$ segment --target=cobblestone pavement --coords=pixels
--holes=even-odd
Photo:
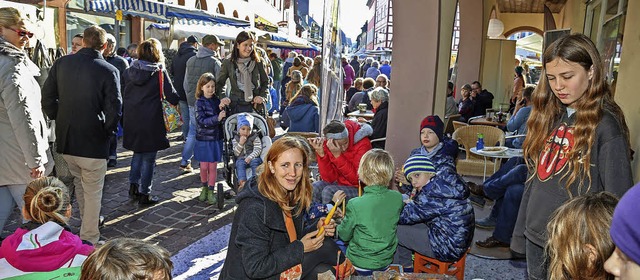
[[[101,229],[102,238],[107,240],[119,237],[130,237],[143,239],[158,243],[173,254],[221,227],[232,222],[234,205],[233,199],[227,200],[223,209],[219,210],[216,205],[210,205],[197,199],[200,192],[200,183],[198,169],[191,173],[183,173],[179,168],[183,143],[174,139],[181,133],[177,132],[169,135],[171,142],[171,147],[158,153],[157,162],[153,182],[152,194],[161,198],[161,203],[147,207],[142,207],[128,197],[129,184],[128,179],[132,152],[122,148],[120,140],[118,151],[118,166],[108,169],[104,186],[101,215],[105,216],[105,222]],[[13,232],[20,224],[19,213],[16,208],[0,236],[5,237]],[[73,202],[73,213],[70,225],[73,232],[79,234],[80,223],[77,202]],[[218,170],[218,181],[224,181],[223,166],[220,162]]]

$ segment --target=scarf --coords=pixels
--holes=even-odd
[[[238,82],[238,86],[244,91],[244,102],[251,102],[253,99],[253,90],[254,86],[252,82],[252,76],[251,74],[255,67],[256,63],[249,57],[247,58],[238,58],[236,64],[239,70]]]
[[[420,153],[422,155],[426,156],[431,159],[435,154],[439,152],[439,150],[443,147],[443,143],[441,142],[437,144],[431,152],[427,151],[427,149],[423,146],[421,146]]]

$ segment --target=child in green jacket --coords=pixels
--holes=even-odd
[[[388,186],[394,174],[394,163],[389,153],[381,149],[373,149],[364,154],[360,162],[358,172],[359,178],[366,186],[361,197],[352,198],[347,204],[345,217],[337,229],[338,237],[342,240],[349,243],[346,254],[353,264],[359,275],[371,275],[372,271],[384,270],[392,263],[397,244],[396,230],[399,218],[403,205],[402,196],[399,192],[390,190]]]

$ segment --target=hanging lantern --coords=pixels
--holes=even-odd
[[[487,35],[490,38],[496,38],[500,36],[501,36],[504,30],[504,26],[503,22],[498,19],[493,18],[489,20]]]

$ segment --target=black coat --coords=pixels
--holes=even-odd
[[[125,83],[125,87],[123,95],[124,104],[123,115],[124,134],[123,141],[123,147],[138,153],[159,151],[170,147],[169,142],[166,136],[167,134],[164,124],[163,112],[160,95],[159,73],[164,74],[164,95],[169,102],[174,105],[178,104],[179,98],[166,72],[154,67],[141,65],[140,61],[135,61],[131,67],[126,70],[123,76]]]
[[[280,273],[295,265],[302,263],[304,250],[302,242],[298,240],[304,237],[303,226],[303,215],[292,216],[298,239],[290,243],[286,228],[282,210],[278,204],[263,196],[258,190],[258,186],[255,176],[246,183],[243,190],[238,194],[236,201],[238,208],[233,220],[226,259],[219,279],[279,279]],[[295,213],[296,209],[291,212]]]
[[[370,138],[372,140],[386,137],[387,128],[388,110],[388,101],[386,101],[381,103],[379,107],[377,108],[372,121],[371,120],[371,125],[373,129],[373,132]],[[375,148],[385,149],[385,141],[377,141],[372,143],[372,147]]]
[[[186,69],[186,64],[189,58],[196,55],[197,49],[187,42],[183,42],[180,46],[178,52],[173,58],[172,63],[169,67],[169,72],[173,78],[173,83],[177,92],[179,95],[181,101],[187,101],[186,94],[183,85]]]
[[[73,55],[67,55],[56,60],[51,69],[42,90],[42,107],[47,116],[51,119],[56,120],[56,134],[57,152],[75,156],[100,159],[109,157],[109,137],[116,134],[117,124],[121,117],[122,99],[120,93],[120,76],[118,70],[106,61],[96,49],[83,48]]]

